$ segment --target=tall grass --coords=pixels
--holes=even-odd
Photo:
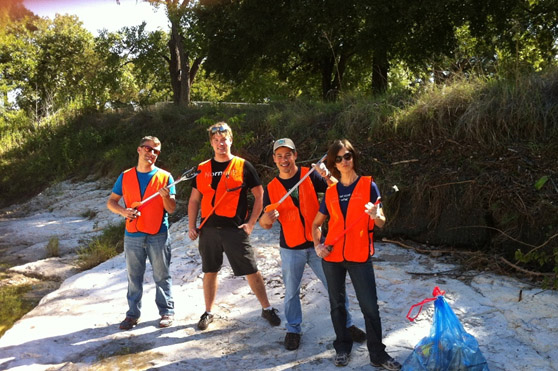
[[[60,256],[59,245],[59,240],[57,237],[54,237],[50,238],[48,243],[45,249],[46,249],[46,256],[49,257],[58,257]]]
[[[88,270],[117,255],[123,251],[123,239],[125,224],[124,223],[115,226],[111,226],[103,230],[102,235],[93,239],[85,246],[78,249],[78,259],[77,263],[80,270]]]
[[[30,290],[31,290],[31,285],[20,285],[16,286],[0,286],[0,337],[20,318],[28,312],[34,307],[35,303],[24,298],[24,294]]]
[[[439,138],[451,138],[455,140],[479,144],[488,147],[499,144],[517,141],[529,141],[542,140],[558,135],[558,71],[553,70],[542,74],[527,75],[515,81],[479,78],[462,78],[448,86],[434,86],[418,97],[413,104],[397,113],[394,125],[412,138],[434,139]]]

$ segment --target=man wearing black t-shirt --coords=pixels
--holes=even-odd
[[[217,276],[223,262],[223,252],[226,254],[235,276],[245,276],[262,307],[262,316],[273,326],[278,326],[281,322],[276,310],[269,303],[262,276],[257,267],[256,261],[249,237],[262,210],[263,187],[256,171],[252,164],[242,158],[232,155],[231,150],[233,134],[228,124],[220,122],[208,128],[210,143],[214,151],[214,158],[203,162],[198,166],[199,174],[194,180],[188,206],[189,228],[189,238],[194,240],[200,236],[199,249],[202,263],[205,310],[198,323],[199,330],[205,330],[213,320],[212,308],[216,297],[218,283]],[[252,193],[255,199],[249,219],[246,220],[248,213],[248,189]],[[197,228],[196,221],[201,208],[202,224]]]

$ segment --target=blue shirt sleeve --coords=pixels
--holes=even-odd
[[[176,195],[176,190],[174,185],[173,185],[169,187],[169,191],[171,195]],[[169,177],[167,185],[174,183],[174,178],[169,173]]]
[[[317,173],[317,171],[315,171],[310,174],[310,178],[313,184],[314,188],[316,192],[322,193],[326,191],[328,187],[327,180]]]
[[[123,173],[121,173],[114,185],[112,189],[112,192],[120,196],[123,196],[122,187],[122,185]]]
[[[379,196],[380,198],[380,192],[378,187],[376,183],[372,181],[371,186],[371,190],[370,199],[372,203],[375,203],[378,198]]]

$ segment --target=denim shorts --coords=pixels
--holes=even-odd
[[[199,250],[202,261],[202,271],[205,273],[214,273],[220,271],[223,261],[223,252],[225,253],[235,276],[243,276],[252,274],[258,272],[258,270],[253,248],[250,244],[249,237],[244,230],[236,228],[226,227],[224,228],[207,226],[201,230],[199,245]]]

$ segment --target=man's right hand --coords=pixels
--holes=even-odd
[[[279,212],[275,209],[263,213],[262,214],[259,220],[259,224],[265,229],[270,229],[275,221],[277,220],[279,216]]]
[[[136,219],[137,217],[141,216],[141,214],[137,209],[131,208],[126,208],[122,213],[121,215],[127,219],[132,220]]]
[[[191,240],[195,240],[199,236],[199,232],[198,232],[197,228],[190,228],[188,232],[188,235]]]
[[[269,218],[269,219],[272,225],[276,220],[277,220],[279,216],[279,212],[275,209],[264,214]]]
[[[315,247],[316,254],[321,258],[323,258],[327,257],[330,253],[331,251],[330,246],[322,244],[320,244],[316,246]]]

